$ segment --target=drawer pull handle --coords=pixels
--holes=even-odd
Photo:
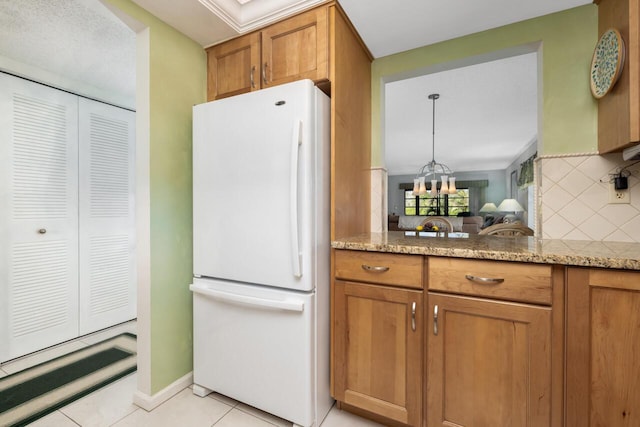
[[[416,301],[412,302],[411,319],[411,326],[413,331],[416,331]]]
[[[250,73],[250,82],[252,90],[254,88],[255,88],[254,74],[255,70],[255,66],[256,65],[252,66]]]
[[[434,322],[433,332],[437,337],[438,333],[438,305],[435,305],[434,308],[434,312],[433,316]]]
[[[389,271],[390,268],[385,266],[370,266],[362,263],[361,267],[366,271],[368,271],[378,273]]]
[[[494,284],[499,284],[504,282],[504,278],[489,278],[479,277],[467,274],[465,277],[467,280],[481,284],[491,285]]]

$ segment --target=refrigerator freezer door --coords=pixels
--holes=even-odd
[[[300,293],[255,286],[234,284],[212,279],[195,279],[190,288],[193,292],[194,310],[194,383],[273,414],[302,426],[311,426],[315,420],[315,347],[314,343],[315,293]]]
[[[316,236],[316,209],[319,190],[317,186],[317,135],[315,105],[318,92],[311,81],[306,80],[199,105],[194,107],[193,187],[194,209],[194,275],[211,277],[305,291],[313,289],[313,264]]]

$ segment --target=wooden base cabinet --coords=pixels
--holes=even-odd
[[[580,268],[568,268],[567,316],[567,358],[566,369],[567,377],[566,400],[567,426],[594,427],[598,426],[615,427],[640,426],[640,273],[636,272]]]
[[[348,405],[378,415],[402,425],[421,426],[422,386],[423,312],[422,308],[423,292],[414,290],[336,280],[334,286],[334,333],[333,347],[334,367],[334,398]]]
[[[440,257],[428,257],[426,327],[427,356],[425,416],[428,427],[445,426],[486,427],[501,426],[561,426],[563,421],[562,400],[564,385],[562,372],[564,332],[564,267],[552,265]]]
[[[423,288],[424,258],[420,256],[343,250],[332,250],[334,279],[332,285],[332,372],[331,391],[339,406],[389,426],[422,426],[424,341]]]
[[[427,357],[427,402],[426,417],[428,426],[550,426],[551,404],[551,308],[460,296],[430,293],[428,294]]]

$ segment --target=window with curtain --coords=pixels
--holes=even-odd
[[[537,156],[537,152],[535,154],[522,163],[520,165],[520,172],[518,177],[517,182],[518,187],[524,187],[528,186],[532,184],[534,179],[534,161]]]

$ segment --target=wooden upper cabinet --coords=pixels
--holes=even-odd
[[[317,82],[328,79],[328,11],[327,7],[320,7],[267,27],[261,32],[262,46],[262,88],[303,79],[310,79]]]
[[[311,79],[322,90],[331,96],[331,215],[330,231],[332,239],[363,233],[370,230],[371,142],[371,62],[373,58],[337,2],[329,2],[257,31],[206,49],[208,60],[207,78],[208,82],[207,100],[211,101],[302,79]]]
[[[640,11],[639,0],[596,0],[599,9],[598,14],[598,28],[599,38],[607,29],[614,28],[619,30],[625,44],[625,59],[622,73],[618,81],[611,91],[598,101],[598,149],[601,154],[618,151],[640,141]]]
[[[593,427],[597,426],[618,427],[640,426],[640,272],[579,268],[568,268],[567,316],[567,350],[566,375],[567,381],[566,406],[567,426]]]
[[[255,32],[231,40],[207,49],[208,61],[208,101],[223,98],[302,79],[311,79],[317,83],[329,80],[328,6],[323,6],[300,14]]]
[[[208,91],[207,96],[208,100],[219,99],[252,91],[260,88],[260,33],[252,33],[212,47],[207,50],[208,68]]]

